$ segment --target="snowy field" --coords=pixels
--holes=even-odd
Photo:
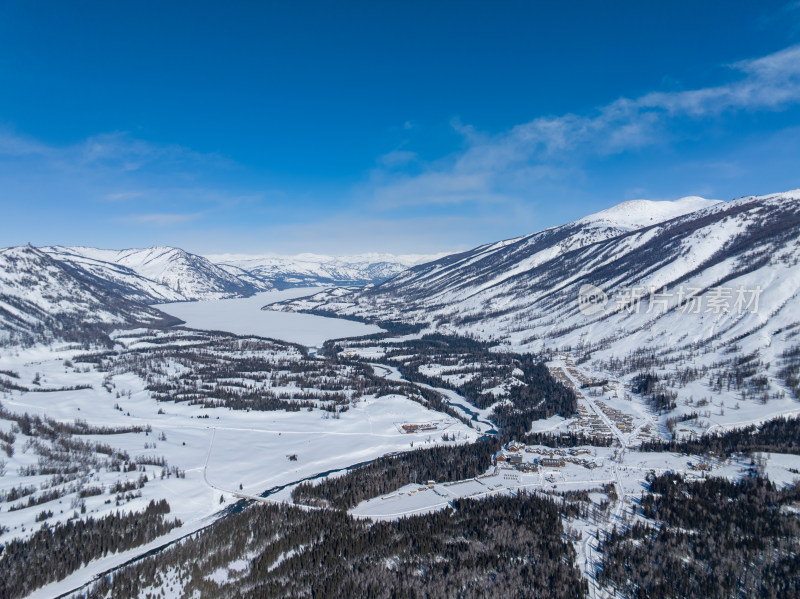
[[[271,303],[309,295],[321,290],[313,287],[260,293],[247,298],[193,302],[179,302],[156,305],[155,307],[186,322],[185,326],[197,329],[225,331],[239,335],[254,335],[293,342],[312,347],[320,346],[329,339],[373,334],[382,331],[379,327],[348,320],[305,314],[261,310],[262,307]]]
[[[82,362],[73,367],[69,361],[85,351],[67,347],[8,348],[0,353],[0,370],[15,371],[21,384],[38,379],[37,391],[5,391],[0,399],[4,409],[15,415],[26,413],[69,424],[80,418],[95,427],[152,427],[148,432],[80,436],[82,441],[107,444],[128,454],[141,465],[145,455],[163,459],[185,475],[162,477],[162,466],[154,465],[129,473],[98,468],[76,481],[75,490],[51,501],[23,508],[24,501],[2,502],[0,521],[7,531],[0,535],[0,543],[29,535],[42,525],[34,519],[44,510],[53,512],[46,523],[66,522],[83,502],[76,496],[80,485],[96,487],[103,491],[84,499],[86,516],[101,517],[118,510],[141,511],[151,499],[166,499],[172,508],[168,518],[180,518],[184,525],[147,546],[157,546],[210,523],[223,508],[239,500],[239,496],[257,496],[268,490],[396,452],[442,442],[440,433],[408,435],[400,432],[398,423],[441,421],[444,416],[400,395],[364,396],[334,419],[325,411],[249,411],[156,401],[145,388],[144,381],[130,372],[109,377]],[[12,457],[4,454],[5,472],[0,478],[0,494],[21,486],[45,486],[50,476],[25,474],[22,469],[36,465],[38,458],[27,436],[17,431]],[[33,596],[48,597],[80,586],[99,573],[145,551],[145,547],[100,559],[60,581],[38,590]],[[119,482],[134,481],[144,473],[150,480],[118,505],[111,487]],[[447,431],[461,442],[475,441],[479,433],[448,417]],[[290,487],[269,497],[273,501],[289,500]],[[0,418],[0,431],[12,431],[12,421]],[[80,385],[91,388],[57,391],[47,390]]]

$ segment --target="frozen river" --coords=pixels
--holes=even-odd
[[[181,302],[161,304],[155,307],[186,322],[186,326],[203,330],[219,330],[241,335],[254,335],[284,340],[312,347],[321,346],[327,339],[373,334],[381,331],[380,327],[342,319],[324,317],[315,315],[261,310],[267,304],[288,299],[305,296],[317,292],[322,288],[297,288],[280,291],[263,292],[248,298],[193,302]]]

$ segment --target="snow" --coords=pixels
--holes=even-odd
[[[648,472],[676,471],[691,477],[703,476],[689,464],[701,458],[636,451],[642,440],[667,436],[668,417],[698,415],[675,425],[675,437],[718,432],[780,416],[800,414],[800,406],[776,375],[784,348],[796,343],[800,276],[796,237],[788,236],[770,248],[769,262],[749,271],[739,271],[744,253],[703,266],[757,224],[770,208],[798,202],[800,191],[722,203],[693,196],[673,202],[630,201],[575,222],[555,243],[535,245],[560,228],[481,247],[460,259],[399,275],[425,301],[406,303],[401,292],[395,304],[377,294],[359,296],[350,289],[328,289],[309,299],[319,288],[264,293],[245,299],[163,304],[161,310],[185,320],[190,327],[277,338],[315,347],[332,338],[379,332],[373,325],[292,312],[321,305],[350,315],[406,318],[422,323],[440,320],[445,331],[501,341],[504,349],[523,351],[559,350],[547,367],[578,393],[579,413],[569,418],[554,417],[531,423],[532,432],[592,431],[592,425],[605,430],[620,447],[589,449],[594,470],[577,463],[527,473],[501,467],[489,469],[483,476],[463,481],[437,481],[432,488],[414,483],[359,504],[351,513],[362,518],[389,519],[441,509],[457,498],[530,491],[551,493],[586,488],[599,500],[601,486],[612,482],[620,494],[615,517],[641,495]],[[132,394],[115,399],[102,388],[104,373],[65,368],[64,363],[76,350],[40,347],[1,349],[0,369],[19,371],[24,385],[41,372],[43,386],[92,385],[92,389],[46,393],[11,392],[1,400],[6,409],[70,421],[79,417],[97,425],[152,424],[152,436],[135,433],[88,439],[110,443],[135,457],[152,452],[185,471],[186,478],[153,479],[142,489],[143,495],[120,509],[142,509],[151,498],[166,498],[184,525],[166,538],[175,538],[215,519],[222,495],[225,503],[280,487],[269,499],[288,502],[294,483],[393,452],[440,442],[440,435],[404,435],[400,423],[441,421],[443,416],[401,396],[365,397],[335,420],[320,412],[244,412],[155,402],[134,374],[114,375],[116,388]],[[604,282],[608,291],[635,283],[651,291],[679,280],[683,286],[706,289],[723,280],[726,287],[762,287],[761,308],[756,314],[665,312],[662,316],[643,309],[635,314],[616,309],[590,320],[577,313],[574,292],[579,283],[624,258],[631,260],[677,218],[688,224],[699,210],[707,223],[679,237],[677,251],[648,263],[641,273],[634,267]],[[715,368],[715,362],[758,350],[774,395],[764,400],[732,390],[712,391],[707,375],[677,387],[677,408],[659,415],[629,389],[633,372],[610,371],[610,360],[644,350],[665,358],[651,369],[663,377],[691,366]],[[370,255],[341,259],[312,255],[292,257],[222,255],[209,257],[234,277],[238,268],[321,276],[352,277],[380,261],[383,274],[423,258]],[[0,541],[33,531],[35,514],[46,508],[56,512],[50,522],[62,520],[72,513],[66,501],[3,513],[3,524],[11,528]],[[800,470],[800,457],[766,453],[761,468],[778,485],[794,484]],[[22,483],[39,485],[41,477],[21,477],[18,468],[35,463],[36,456],[21,449],[26,440],[19,434],[6,476],[0,478],[0,491]],[[103,559],[36,594],[50,597],[137,553]],[[477,410],[455,391],[443,391],[449,403],[464,413],[477,413],[481,427],[492,427],[487,419],[491,409]],[[712,475],[738,479],[749,465],[736,460],[712,463]],[[385,344],[361,342],[347,349],[352,356],[379,360],[386,352]],[[422,370],[459,385],[469,375],[432,363]],[[586,521],[575,523],[585,533],[581,550],[588,573],[595,558]],[[451,420],[446,430],[462,442],[477,438],[478,432]],[[35,304],[60,306],[62,298],[47,298],[44,285],[26,294]],[[119,337],[117,341],[133,349],[153,345],[144,330],[139,338]],[[89,514],[100,516],[110,509],[99,496],[86,499]],[[391,379],[402,379],[397,368],[374,364],[375,372]],[[261,310],[265,304],[303,297],[277,311]],[[726,214],[726,209],[760,202],[756,211]],[[97,473],[97,484],[112,485],[118,474]],[[87,251],[86,261],[111,259],[102,251]],[[608,379],[604,386],[581,388],[591,378]],[[449,326],[447,317],[461,317],[468,324]],[[525,462],[546,448],[530,447]],[[221,570],[209,575],[222,581],[230,572]],[[591,352],[591,360],[575,365],[584,352]],[[156,449],[143,448],[163,433]],[[562,268],[561,261],[574,259],[575,268]]]
[[[156,311],[121,297],[114,297],[85,283],[73,275],[46,254],[30,246],[0,249],[0,340],[13,331],[26,331],[49,322],[53,318],[68,316],[87,322],[117,323],[122,324],[129,320],[137,319],[141,322],[152,321],[161,316]]]
[[[184,302],[156,305],[157,308],[184,321],[188,327],[204,330],[219,330],[241,335],[256,335],[298,343],[311,347],[320,347],[327,339],[374,334],[382,331],[379,327],[350,320],[323,317],[315,315],[261,310],[264,305],[287,299],[305,296],[319,290],[315,288],[296,288],[290,290],[265,292],[246,298],[193,302]]]
[[[656,224],[719,204],[721,200],[711,200],[696,196],[688,196],[672,201],[635,200],[624,202],[607,209],[580,219],[575,222],[583,224],[605,224],[616,227],[636,229]]]
[[[222,267],[235,267],[246,271],[262,279],[284,285],[315,281],[322,283],[329,282],[372,282],[376,283],[394,276],[413,266],[440,258],[448,254],[442,253],[430,255],[420,254],[397,255],[373,253],[345,256],[334,256],[305,253],[292,256],[272,254],[255,255],[243,254],[218,254],[205,256],[208,260]]]
[[[212,523],[215,518],[209,518],[204,521],[195,523],[191,526],[187,525],[174,529],[165,535],[139,547],[122,552],[110,555],[102,559],[92,561],[61,580],[47,584],[37,589],[27,596],[28,599],[50,599],[70,593],[93,582],[103,573],[113,568],[118,567],[139,556],[149,551],[175,541]],[[168,588],[171,583],[175,585],[180,584],[175,573],[164,572]],[[160,596],[166,599],[178,599],[184,596],[181,592],[168,592]],[[142,593],[139,597],[147,597],[146,593]],[[81,597],[79,593],[70,597]]]
[[[87,270],[100,277],[115,282],[122,280],[150,295],[154,300],[183,300],[216,299],[250,294],[253,290],[251,283],[213,264],[205,258],[171,247],[151,247],[139,249],[111,250],[85,247],[57,247],[42,248],[54,258]],[[255,289],[263,289],[264,285],[257,285]]]
[[[397,255],[381,253],[370,253],[335,256],[310,253],[303,253],[295,255],[265,254],[212,254],[204,256],[215,264],[227,264],[237,266],[246,270],[251,270],[256,268],[278,266],[288,269],[302,270],[307,268],[310,273],[314,267],[317,273],[322,273],[321,267],[331,265],[360,265],[372,263],[394,263],[409,267],[438,259],[449,254],[445,252],[434,254],[411,254]]]
[[[472,336],[497,343],[505,351],[537,352],[556,349],[577,358],[588,353],[590,361],[582,365],[587,377],[615,378],[619,397],[636,372],[608,372],[609,360],[621,360],[639,353],[656,355],[663,365],[654,368],[660,377],[693,368],[709,368],[709,374],[671,390],[678,394],[676,411],[649,417],[663,431],[667,418],[697,411],[704,416],[681,427],[698,434],[712,426],[795,413],[799,405],[780,377],[784,350],[798,343],[794,332],[800,324],[800,249],[795,231],[780,226],[800,213],[800,191],[791,192],[719,202],[692,197],[672,202],[638,201],[621,205],[579,221],[521,238],[482,246],[451,261],[404,273],[369,293],[341,290],[273,307],[284,310],[320,308],[346,315],[383,319],[396,319],[427,325],[427,331]],[[740,390],[711,391],[708,376],[723,369],[719,362],[757,352],[769,384],[769,398],[763,403],[754,393],[742,400]],[[578,310],[579,289],[589,280],[602,287],[609,299],[602,313],[586,316]],[[738,290],[760,290],[758,310],[738,310],[733,306]],[[727,289],[732,295],[729,311],[708,309],[714,290]],[[700,290],[701,310],[693,312],[677,305],[681,296],[694,289]],[[639,309],[625,310],[617,304],[631,288],[643,290]],[[663,309],[650,300],[649,292],[660,292],[666,287],[667,302]],[[701,398],[712,396],[714,404],[698,410]],[[640,416],[647,408],[635,397]],[[657,247],[662,238],[667,247]]]
[[[285,489],[269,497],[273,501],[288,501],[293,483],[395,452],[442,443],[440,434],[410,435],[399,432],[398,423],[448,420],[447,431],[462,443],[477,440],[478,432],[400,395],[365,396],[336,418],[323,411],[275,412],[243,411],[155,401],[145,389],[143,380],[129,373],[115,375],[111,379],[121,397],[102,388],[106,374],[78,363],[78,368],[65,366],[65,362],[86,350],[62,347],[3,348],[0,352],[0,370],[18,371],[21,383],[28,384],[39,373],[42,387],[51,388],[82,384],[92,385],[89,389],[43,393],[11,391],[5,393],[1,403],[10,412],[43,415],[65,423],[84,418],[92,426],[151,426],[153,432],[80,436],[89,442],[99,441],[128,452],[132,458],[145,454],[163,455],[169,464],[185,471],[185,478],[159,478],[160,467],[146,466],[149,480],[141,490],[143,495],[117,506],[107,493],[86,498],[87,515],[100,518],[113,511],[142,510],[151,499],[166,499],[172,508],[168,518],[181,518],[183,526],[145,546],[96,560],[61,581],[38,590],[33,597],[51,597],[84,585],[98,574],[146,551],[192,532],[218,518],[219,510],[243,497],[256,496],[269,489],[286,485]],[[54,511],[50,524],[70,518],[72,494],[57,501],[8,513],[3,503],[3,524],[11,530],[0,537],[0,542],[33,533],[41,525],[33,520],[44,508]],[[22,484],[39,484],[41,477],[21,476],[19,468],[36,462],[34,453],[24,451],[26,437],[18,433],[13,457],[7,458],[7,473],[0,478],[0,492]],[[137,479],[141,472],[122,473],[101,471],[94,473],[91,484],[107,488],[118,480]],[[135,339],[117,337],[135,347]],[[8,430],[10,423],[0,420],[3,430]],[[156,448],[145,449],[144,444],[156,443]],[[296,453],[296,462],[287,458]]]
[[[419,484],[408,484],[390,493],[366,500],[350,510],[352,516],[375,520],[396,519],[407,515],[425,513],[443,509],[455,499],[468,498],[480,499],[499,494],[515,494],[521,491],[555,493],[578,490],[594,490],[613,482],[621,495],[637,499],[646,487],[646,476],[650,473],[662,474],[670,471],[694,477],[702,476],[701,471],[693,469],[692,465],[705,462],[703,458],[664,452],[651,452],[621,451],[617,448],[577,447],[591,453],[582,457],[598,465],[593,470],[567,460],[565,467],[540,467],[538,472],[521,472],[509,466],[493,466],[480,476],[459,481],[437,481],[433,487]],[[710,475],[720,476],[734,480],[739,479],[747,469],[748,461],[734,460],[724,462],[712,462]],[[766,463],[766,471],[792,474],[788,468],[800,466],[800,456],[792,456],[769,454]],[[552,449],[541,446],[529,446],[522,452],[523,462],[530,463]],[[777,481],[785,480],[789,475],[783,474]]]

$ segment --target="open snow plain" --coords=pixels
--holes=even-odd
[[[448,434],[458,443],[474,441],[480,433],[399,393],[354,395],[339,404],[309,398],[310,394],[326,397],[311,379],[287,382],[293,364],[318,362],[312,357],[304,359],[295,347],[274,343],[271,352],[245,350],[218,354],[208,344],[209,334],[175,330],[167,333],[143,329],[114,336],[114,349],[93,348],[103,359],[99,362],[86,361],[86,348],[64,344],[0,350],[0,368],[5,386],[0,397],[0,430],[10,441],[10,455],[3,455],[4,476],[0,476],[0,543],[29,536],[41,527],[42,513],[52,512],[43,520],[51,526],[75,517],[78,511],[98,519],[114,512],[142,511],[150,500],[167,499],[171,509],[169,518],[179,518],[184,524],[161,538],[137,548],[98,559],[61,580],[36,590],[34,597],[50,597],[75,590],[111,568],[211,523],[239,499],[269,495],[265,501],[289,501],[292,484],[409,448],[441,443],[441,434],[404,434],[399,427],[402,422],[445,422]],[[196,357],[224,360],[267,358],[272,370],[213,379],[208,373],[201,375],[197,386],[218,385],[211,395],[254,386],[266,397],[271,391],[303,406],[294,410],[231,409],[230,405],[202,404],[178,397],[179,392],[172,391],[175,401],[159,401],[147,384],[168,382],[199,371],[185,365],[184,349]],[[79,467],[65,481],[50,475],[47,468],[63,437],[48,440],[35,432],[60,425],[90,429],[90,434],[67,433],[67,441],[84,444],[83,454],[58,454]],[[321,344],[325,339],[341,333],[352,334],[361,324],[312,316],[317,328],[299,332],[293,340]],[[270,329],[273,337],[292,330],[285,316],[306,316],[261,312],[264,296],[249,299],[250,311],[241,311],[240,325],[263,314],[279,316],[281,328]],[[38,416],[44,422],[30,432],[23,423]],[[130,371],[123,357],[144,364],[138,372]],[[199,301],[180,308],[198,307],[201,315],[204,308]],[[235,343],[265,343],[244,339]],[[236,311],[227,312],[233,323]]]
[[[323,317],[315,315],[261,310],[263,306],[280,301],[307,296],[322,289],[311,287],[265,292],[246,298],[161,304],[155,307],[186,322],[187,327],[203,330],[225,331],[239,335],[254,335],[293,342],[312,347],[320,346],[329,339],[373,334],[382,331],[379,327],[350,320]]]

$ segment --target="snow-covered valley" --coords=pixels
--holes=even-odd
[[[688,198],[675,203],[628,203],[553,229],[416,266],[375,287],[264,288],[244,274],[246,265],[277,273],[273,259],[221,256],[222,265],[169,249],[105,253],[87,248],[12,248],[2,251],[0,400],[0,566],[7,559],[9,596],[49,597],[79,593],[108,598],[133,579],[142,582],[137,598],[169,587],[174,596],[228,596],[242,580],[254,594],[265,584],[301,592],[332,571],[308,561],[332,544],[349,547],[361,564],[383,563],[376,577],[445,562],[463,567],[474,559],[419,552],[424,543],[394,549],[391,543],[364,542],[359,535],[383,535],[409,542],[408,525],[437,547],[439,531],[454,526],[444,545],[482,529],[504,549],[479,544],[490,575],[503,552],[571,565],[560,580],[594,596],[613,597],[624,584],[611,548],[634,560],[645,531],[662,531],[686,498],[719,484],[735,509],[747,510],[752,493],[766,493],[782,512],[778,525],[772,512],[749,514],[778,526],[798,526],[800,363],[798,299],[797,191],[724,203]],[[550,540],[536,550],[504,532],[518,510],[529,510],[530,543]],[[29,554],[46,561],[49,574],[32,582],[16,557]],[[247,533],[264,514],[286,528],[266,535]],[[800,537],[787,533],[768,538],[780,559]],[[689,518],[680,522],[700,539],[717,537]],[[626,304],[613,295],[623,288],[647,289]],[[580,303],[587,286],[600,307]],[[669,495],[669,515],[653,506]],[[190,565],[199,559],[209,567],[208,575]],[[697,509],[719,510],[710,498]],[[89,542],[102,529],[104,542]]]

